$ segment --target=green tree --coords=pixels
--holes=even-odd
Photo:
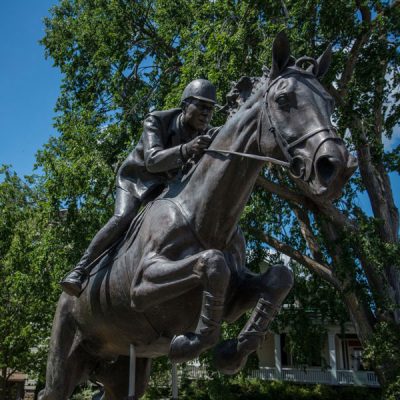
[[[270,65],[271,44],[277,32],[287,29],[295,55],[318,56],[330,42],[334,50],[333,63],[324,83],[338,104],[335,118],[340,134],[359,158],[359,170],[346,188],[343,198],[333,204],[320,203],[297,192],[282,170],[274,168],[264,171],[243,217],[243,223],[252,247],[251,259],[255,262],[264,256],[266,244],[291,258],[312,272],[316,287],[321,287],[321,280],[330,286],[342,300],[382,384],[388,388],[388,396],[395,396],[400,375],[399,350],[400,299],[398,217],[389,174],[399,172],[399,148],[385,150],[384,139],[390,138],[400,118],[399,93],[395,90],[399,82],[399,1],[359,0],[330,2],[326,0],[284,1],[176,0],[61,0],[45,21],[46,32],[42,42],[48,55],[64,75],[56,110],[57,114],[55,125],[59,132],[38,154],[38,163],[43,169],[43,188],[48,215],[60,222],[60,227],[47,234],[50,239],[55,232],[67,247],[53,264],[59,275],[66,271],[110,213],[113,201],[113,179],[119,164],[141,133],[141,122],[149,109],[177,106],[182,89],[192,78],[205,77],[216,83],[221,101],[232,83],[242,75],[259,76],[263,65]],[[364,192],[371,204],[372,217],[358,206],[357,195]],[[58,216],[61,208],[67,209],[68,225]],[[224,116],[217,115],[215,124],[224,122]]]
[[[52,317],[48,301],[49,289],[51,280],[48,268],[43,268],[43,259],[37,244],[40,239],[42,229],[36,215],[37,196],[31,181],[23,182],[8,166],[1,166],[0,171],[0,280],[1,284],[0,299],[0,365],[2,378],[1,383],[0,399],[6,399],[8,378],[14,371],[37,371],[37,365],[43,364],[46,354],[44,346],[44,340],[49,334],[48,327]]]

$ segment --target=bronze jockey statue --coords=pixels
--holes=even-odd
[[[181,108],[151,112],[144,121],[143,133],[137,145],[122,164],[117,174],[116,181],[116,197],[114,214],[102,229],[96,234],[80,261],[70,273],[61,282],[61,286],[66,293],[79,297],[82,290],[82,286],[89,274],[94,261],[122,236],[139,210],[140,206],[155,197],[165,186],[168,182],[176,176],[186,161],[201,154],[211,144],[212,136],[205,133],[210,129],[209,124],[211,120],[216,102],[216,89],[212,83],[204,79],[196,79],[187,85],[183,92],[181,100]]]

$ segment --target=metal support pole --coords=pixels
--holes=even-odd
[[[177,367],[176,363],[172,363],[172,399],[174,400],[178,399],[178,380]]]
[[[136,400],[135,394],[135,390],[136,366],[136,355],[135,348],[133,344],[131,344],[130,347],[130,360],[129,367],[130,365],[129,372],[129,383],[128,400]]]

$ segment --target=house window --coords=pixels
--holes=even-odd
[[[284,332],[281,336],[281,357],[282,367],[306,366],[313,367],[321,367],[322,365],[321,346],[318,345],[318,342],[313,348],[306,350],[300,354],[293,353],[292,348],[290,344],[290,339]]]
[[[344,369],[357,371],[361,370],[365,370],[362,360],[362,354],[363,350],[360,342],[356,334],[346,334],[340,336],[342,342],[343,364]]]
[[[292,357],[290,350],[289,341],[286,334],[284,333],[280,335],[281,337],[281,357],[282,367],[289,367],[293,366],[293,362]]]

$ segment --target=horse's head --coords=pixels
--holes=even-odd
[[[269,153],[278,146],[280,151],[290,164],[289,172],[292,177],[301,188],[312,195],[322,199],[333,199],[339,196],[342,188],[357,167],[357,161],[347,150],[342,139],[337,134],[331,122],[331,116],[334,105],[333,99],[319,82],[319,78],[323,76],[329,67],[331,56],[330,46],[317,61],[307,57],[303,57],[296,61],[290,54],[289,43],[285,34],[281,33],[276,38],[273,45],[273,64],[267,81],[264,87],[264,99],[263,120],[269,127],[270,134],[263,132],[260,138],[260,148],[263,154]],[[301,67],[306,63],[311,64],[307,71]]]

